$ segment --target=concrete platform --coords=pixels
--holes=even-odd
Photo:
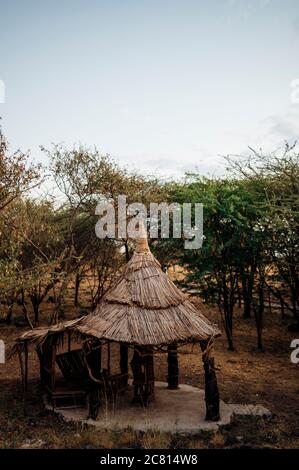
[[[198,433],[202,430],[217,430],[219,426],[229,424],[234,414],[243,415],[266,416],[271,415],[270,411],[261,406],[251,405],[226,404],[221,400],[220,407],[221,421],[216,422],[211,422],[205,421],[205,408],[204,391],[188,385],[180,385],[179,390],[168,390],[166,382],[155,382],[155,401],[146,408],[131,404],[133,393],[131,387],[125,393],[116,403],[108,405],[101,410],[96,421],[86,419],[88,412],[86,408],[66,409],[55,409],[54,411],[60,415],[67,421],[71,421],[85,423],[103,429],[122,430],[129,427],[137,431],[145,431],[152,430],[164,432],[192,434]],[[53,409],[48,404],[47,409]]]

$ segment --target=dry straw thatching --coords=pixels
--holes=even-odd
[[[82,317],[76,319],[67,321],[60,322],[54,325],[47,326],[41,327],[37,327],[31,330],[27,331],[18,337],[15,343],[9,351],[8,357],[12,357],[17,352],[24,349],[24,344],[29,344],[42,345],[45,339],[51,337],[56,338],[59,343],[63,344],[64,337],[64,333],[74,331],[76,324],[80,321]]]
[[[150,251],[146,238],[138,238],[135,252],[115,284],[104,296],[98,306],[90,315],[74,320],[59,323],[48,327],[36,328],[21,335],[18,340],[18,344],[25,342],[42,343],[46,337],[53,335],[61,336],[67,331],[72,331],[80,335],[89,336],[106,341],[122,342],[134,345],[154,346],[167,345],[174,343],[185,343],[197,340],[209,340],[221,335],[217,326],[211,323],[188,298],[185,294],[180,291],[161,268],[160,264]]]
[[[74,328],[81,333],[102,339],[139,345],[149,345],[153,346],[187,342],[195,340],[207,340],[220,335],[219,329],[214,325],[190,302],[185,294],[181,292],[163,271],[160,264],[149,250],[147,238],[138,238],[135,253],[124,269],[116,284],[104,296],[94,312],[81,320]]]

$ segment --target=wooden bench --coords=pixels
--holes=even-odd
[[[108,374],[106,370],[100,370],[100,364],[97,359],[97,357],[93,357],[93,362],[89,361],[90,357],[84,353],[83,349],[77,349],[59,354],[56,354],[56,347],[51,344],[36,349],[40,360],[40,364],[41,380],[50,397],[53,406],[66,408],[80,406],[85,403],[88,396],[89,406],[89,415],[95,419],[101,405],[107,400],[112,398],[115,401],[119,393],[126,389],[124,374]],[[62,374],[61,378],[57,377],[55,370],[55,362]]]
[[[87,398],[87,391],[75,385],[65,381],[65,379],[58,379],[56,381],[54,390],[47,389],[48,393],[50,397],[53,408],[78,408],[86,406]]]
[[[56,355],[56,362],[62,374],[66,381],[82,385],[87,385],[90,379],[89,378],[88,370],[86,366],[86,362],[84,352],[80,349],[76,349],[69,352],[67,352]]]
[[[67,359],[67,354],[56,355],[56,346],[55,342],[47,341],[41,346],[37,346],[36,349],[40,363],[40,371],[41,383],[50,398],[51,404],[55,407],[72,408],[86,405],[87,391],[82,382],[75,380],[71,380],[72,374],[78,377],[82,377],[83,365],[81,354],[77,353],[73,355],[73,360],[69,361]],[[62,373],[63,377],[57,376],[55,363],[57,363]],[[70,367],[70,361],[72,364]]]

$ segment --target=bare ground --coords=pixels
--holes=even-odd
[[[130,447],[159,448],[217,448],[252,447],[299,448],[299,365],[292,364],[290,360],[290,342],[297,334],[287,331],[287,325],[291,320],[282,320],[276,311],[265,315],[264,341],[265,353],[259,353],[256,348],[256,336],[254,320],[242,320],[240,311],[236,313],[234,328],[235,352],[228,352],[225,335],[216,342],[215,355],[218,368],[218,380],[221,397],[226,403],[250,403],[263,405],[273,413],[272,419],[247,417],[237,418],[229,425],[216,432],[203,432],[194,437],[184,437],[158,432],[136,433],[130,427],[124,432],[110,431],[106,432],[88,427],[64,422],[54,414],[44,410],[38,383],[39,364],[34,350],[30,350],[29,359],[30,374],[29,389],[25,397],[21,392],[18,361],[16,357],[0,367],[0,448],[36,447],[55,448],[107,448]],[[203,370],[198,346],[182,348],[184,352],[180,356],[180,382],[203,388]],[[25,328],[13,326],[8,327],[1,325],[0,330],[0,339],[4,340],[7,346],[12,344],[14,340]],[[157,380],[165,380],[167,373],[166,355],[160,354],[155,359],[155,375]],[[206,315],[219,322],[217,309],[203,304],[197,300]],[[68,318],[78,314],[69,298]],[[46,318],[51,307],[48,303],[42,307],[43,313],[42,318]],[[115,368],[118,364],[117,350],[114,348],[113,359]]]

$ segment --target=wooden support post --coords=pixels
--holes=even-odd
[[[102,348],[101,344],[97,341],[95,341],[88,343],[86,347],[85,354],[86,361],[88,366],[89,367],[92,374],[96,379],[100,379],[102,374]]]
[[[134,391],[133,402],[135,403],[140,402],[140,394],[142,387],[144,383],[144,375],[142,369],[142,351],[140,347],[135,346],[133,356],[131,363],[131,366],[133,374],[133,381]]]
[[[72,332],[68,331],[68,352],[71,352],[71,333]]]
[[[23,359],[22,348],[21,344],[19,344],[17,348],[17,349],[19,360],[21,374],[21,378],[22,386],[24,392],[26,391],[25,384],[25,375]]]
[[[179,370],[178,361],[177,346],[176,344],[172,344],[168,346],[168,359],[167,357],[168,365],[168,374],[167,378],[168,384],[168,389],[174,390],[179,388]]]
[[[50,336],[46,341],[47,341],[47,347],[45,343],[44,341],[43,349],[45,346],[48,350],[46,353],[46,359],[44,365],[45,370],[47,375],[50,370],[50,374],[46,380],[46,386],[50,388],[50,390],[55,391],[56,383],[56,363],[57,347],[58,341],[57,337],[54,336],[52,340]],[[55,405],[55,398],[53,401],[53,408]]]
[[[110,342],[108,340],[107,347],[107,372],[109,376],[111,372],[111,366],[110,362],[111,356],[110,346]]]
[[[205,390],[206,412],[206,420],[213,421],[217,421],[220,419],[219,408],[219,394],[216,375],[215,370],[215,365],[214,358],[212,355],[212,344],[208,341],[200,341],[200,345],[202,353],[202,359],[204,367],[205,377]]]
[[[123,380],[122,382],[124,386],[127,386],[128,384],[128,347],[126,344],[122,343],[120,343],[120,369],[121,373],[123,376]]]
[[[27,341],[25,341],[24,346],[24,390],[27,391],[28,385],[28,345]]]
[[[143,403],[146,407],[153,399],[154,401],[154,361],[153,348],[151,347],[146,347],[145,349],[144,366],[145,382],[143,394]]]

